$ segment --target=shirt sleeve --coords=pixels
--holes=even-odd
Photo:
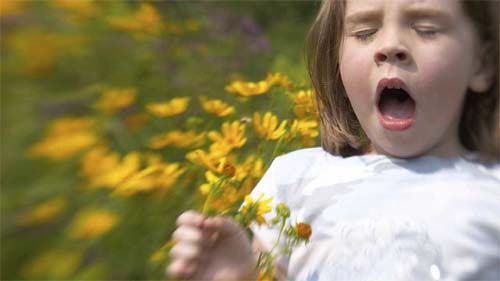
[[[255,202],[260,196],[262,201],[272,197],[273,199],[270,205],[272,206],[272,211],[264,215],[265,220],[269,222],[276,216],[275,206],[281,203],[288,203],[283,201],[286,198],[280,198],[280,192],[278,192],[279,186],[276,180],[278,171],[280,167],[280,157],[276,157],[273,161],[269,168],[256,186],[250,194]],[[279,233],[279,225],[272,226],[263,224],[261,225],[254,223],[249,226],[254,235],[254,239],[257,239],[265,250],[271,250],[278,239]],[[281,255],[276,262],[287,271],[289,259],[285,255]],[[284,244],[282,240],[276,248],[274,252],[278,252]]]

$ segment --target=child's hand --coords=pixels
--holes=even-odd
[[[244,230],[230,219],[221,217],[206,217],[199,213],[192,211],[187,211],[179,216],[177,220],[177,228],[172,237],[176,242],[170,252],[171,263],[167,268],[167,273],[170,277],[195,280],[240,280],[251,279],[255,280],[256,276],[256,262],[252,252],[251,244]]]

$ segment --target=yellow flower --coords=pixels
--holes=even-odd
[[[316,101],[312,90],[308,90],[306,91],[302,90],[297,93],[289,95],[295,103],[294,108],[294,113],[300,118],[311,117],[316,118],[320,117],[317,110]]]
[[[86,176],[88,183],[88,187],[93,188],[103,187],[114,188],[116,187],[126,179],[138,171],[140,167],[140,155],[136,152],[128,153],[121,161],[119,154],[115,152],[108,152],[108,148],[102,146],[98,146],[87,152],[82,161],[82,172],[84,176]]]
[[[158,262],[166,258],[166,255],[169,250],[174,246],[175,242],[175,240],[174,239],[170,239],[159,249],[154,252],[150,257],[150,262],[154,262],[152,263]]]
[[[287,123],[287,120],[282,121],[278,127],[278,121],[277,117],[270,112],[265,112],[263,119],[260,114],[261,113],[255,112],[254,115],[254,127],[258,134],[266,140],[275,140],[279,138],[286,133],[285,127]]]
[[[319,135],[318,126],[318,122],[314,120],[294,120],[292,123],[289,134],[287,135],[287,139],[298,137],[301,144],[305,146],[313,146],[315,143],[314,137],[315,139]]]
[[[51,220],[60,215],[62,211],[66,208],[67,204],[66,200],[61,197],[57,197],[45,202],[40,204],[34,208],[24,213],[17,218],[17,223],[20,225],[28,225],[41,224]]]
[[[272,210],[270,203],[274,199],[271,197],[265,200],[261,200],[264,194],[261,194],[258,199],[254,202],[252,197],[248,195],[244,198],[245,202],[243,206],[240,210],[240,214],[244,219],[245,225],[248,227],[251,222],[255,220],[259,225],[264,224],[265,220],[264,215]]]
[[[217,99],[209,100],[205,97],[200,97],[200,103],[204,111],[208,113],[213,114],[219,117],[223,117],[231,114],[234,113],[235,109],[234,107],[222,101]]]
[[[71,238],[76,239],[94,239],[99,237],[111,230],[118,222],[118,218],[117,215],[107,210],[96,209],[94,210],[86,210],[78,214],[74,220],[70,229],[69,233]]]
[[[101,98],[97,101],[96,106],[99,110],[103,111],[106,114],[112,114],[121,109],[128,107],[135,101],[137,92],[136,88],[114,88],[116,89],[111,89],[103,92]]]
[[[279,85],[284,88],[289,90],[293,87],[292,83],[287,76],[283,75],[280,73],[276,73],[272,74],[270,72],[266,78],[266,80],[269,84],[274,85],[276,84]]]
[[[216,131],[210,131],[207,136],[214,142],[210,148],[213,151],[220,151],[221,154],[225,154],[229,153],[232,149],[236,148],[240,148],[246,143],[247,139],[245,136],[245,132],[246,124],[243,124],[239,121],[233,121],[232,123],[226,122],[223,123],[221,128],[222,132],[220,133]]]
[[[69,158],[73,156],[84,149],[94,145],[97,141],[97,137],[94,130],[95,120],[91,118],[76,118],[66,117],[53,121],[49,126],[45,135],[44,139],[33,145],[28,151],[28,155],[35,157],[47,157],[56,160],[61,160]]]
[[[173,131],[162,134],[151,138],[148,146],[153,149],[159,149],[163,148],[167,146],[171,146],[179,148],[186,148],[194,146],[201,146],[205,141],[205,133],[197,134],[191,130],[186,132],[178,131]]]
[[[229,85],[225,87],[226,88],[224,89],[230,93],[235,93],[239,95],[247,97],[250,96],[262,95],[268,92],[271,86],[269,82],[264,80],[264,81],[255,82],[251,82],[235,81]]]
[[[180,168],[180,163],[158,163],[150,166],[140,171],[124,181],[117,187],[113,194],[123,196],[129,196],[141,192],[145,192],[158,191],[167,192],[172,185],[177,181],[178,177],[184,173],[185,169]]]
[[[95,16],[97,13],[97,7],[95,4],[96,2],[92,0],[80,0],[76,1],[72,0],[51,0],[50,3],[54,7],[62,9],[72,13],[71,17],[70,19],[77,22],[85,20]]]
[[[145,37],[145,36],[156,35],[160,33],[163,27],[160,15],[154,6],[148,3],[142,3],[138,10],[134,16],[129,16],[111,17],[109,20],[109,24],[112,28],[123,31],[130,32],[134,36],[139,39]]]
[[[220,160],[224,155],[217,152],[214,153],[213,151],[207,152],[203,150],[199,149],[197,149],[186,154],[186,158],[190,161],[196,164],[204,167],[212,171],[217,171],[217,166]]]
[[[28,279],[38,279],[42,276],[48,276],[54,279],[68,279],[68,277],[78,269],[82,261],[82,257],[80,253],[70,252],[56,249],[54,250],[50,250],[33,259],[32,261],[22,267],[21,272],[21,277]]]
[[[167,117],[171,116],[178,115],[186,111],[190,98],[188,97],[184,97],[182,98],[174,98],[167,102],[161,103],[151,103],[146,106],[147,110],[152,114],[158,117]]]
[[[23,13],[25,9],[25,5],[28,1],[10,0],[2,0],[4,1],[0,1],[0,15],[1,17],[8,16],[16,16]]]

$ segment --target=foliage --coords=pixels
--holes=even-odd
[[[289,23],[285,12],[274,18],[280,21],[272,25],[272,14],[255,16],[263,6],[225,7],[218,3],[200,3],[119,1],[65,0],[35,1],[1,0],[2,51],[1,55],[2,95],[2,184],[2,279],[161,279],[168,259],[169,239],[179,212],[193,208],[209,214],[233,215],[246,227],[252,222],[282,225],[281,229],[291,246],[308,239],[306,224],[286,225],[284,215],[276,222],[266,222],[262,215],[270,210],[269,198],[253,201],[247,196],[276,156],[298,148],[316,145],[318,133],[317,113],[300,58],[308,18],[303,15],[304,2],[300,5],[273,3],[270,8],[301,15],[302,22]],[[253,18],[261,18],[268,29],[264,30]],[[267,278],[270,272],[267,267],[260,277]]]

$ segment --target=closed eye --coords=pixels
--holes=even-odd
[[[367,30],[363,30],[355,32],[354,33],[352,36],[358,40],[361,41],[366,41],[370,39],[377,31],[376,29],[369,29]]]

